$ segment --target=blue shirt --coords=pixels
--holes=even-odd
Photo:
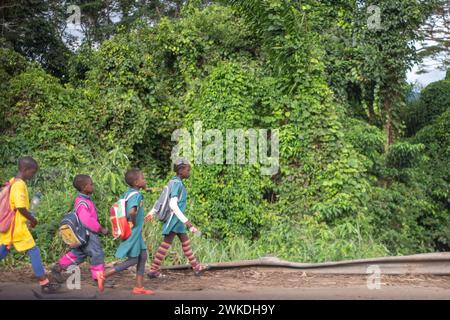
[[[170,180],[174,182],[171,189],[170,198],[177,197],[178,201],[177,203],[180,210],[184,213],[186,212],[187,204],[187,191],[182,181],[178,176],[175,176]],[[164,223],[163,228],[163,232],[162,230],[163,235],[167,235],[173,232],[179,234],[183,234],[187,233],[186,226],[180,221],[176,215],[172,213],[169,219]]]
[[[178,199],[178,206],[183,213],[187,212],[186,211],[187,205],[187,191],[182,181],[178,176],[174,176],[171,180],[175,181],[171,189],[170,198],[177,197]]]
[[[124,194],[122,198],[126,198],[129,194],[133,192],[137,192],[138,193],[129,198],[126,204],[126,210],[128,219],[129,217],[129,213],[132,208],[135,207],[137,208],[136,219],[136,223],[133,227],[130,237],[122,242],[116,252],[116,257],[120,258],[131,257],[135,257],[139,256],[142,250],[147,250],[142,234],[142,230],[144,225],[144,218],[143,195],[139,191],[130,187]]]

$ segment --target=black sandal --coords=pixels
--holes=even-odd
[[[41,288],[41,292],[44,294],[54,294],[59,292],[61,286],[57,283],[47,283],[46,285],[42,285]]]

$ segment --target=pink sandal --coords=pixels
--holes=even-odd
[[[136,287],[134,287],[132,293],[135,295],[153,295],[154,293],[155,292],[151,290],[147,290],[143,288],[145,287],[140,288]]]

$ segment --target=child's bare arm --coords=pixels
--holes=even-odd
[[[146,215],[144,219],[145,223],[146,223],[152,220],[154,215],[155,215],[156,212],[154,208],[152,208],[150,212]]]
[[[33,227],[33,228],[37,225],[37,221],[35,217],[25,208],[17,208],[17,209],[25,218],[31,222],[31,227]]]
[[[138,207],[132,207],[132,208],[129,213],[131,222],[133,226],[136,225],[137,208]]]

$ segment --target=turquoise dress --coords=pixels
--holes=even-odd
[[[126,206],[127,217],[128,213],[133,207],[137,207],[136,223],[132,229],[130,237],[122,242],[119,246],[116,252],[116,257],[122,259],[128,257],[138,257],[142,250],[147,250],[142,234],[142,230],[144,225],[144,217],[143,196],[137,189],[130,188],[123,194],[122,198],[126,198],[130,193],[138,191],[138,193],[134,195],[127,201]]]
[[[182,181],[179,177],[175,176],[170,180],[175,180],[170,193],[170,198],[174,197],[178,197],[178,206],[183,214],[185,214],[187,206],[187,191]],[[162,235],[168,235],[172,232],[180,234],[184,234],[187,233],[187,229],[184,223],[179,220],[176,215],[172,213],[168,220],[164,223],[163,228]]]

